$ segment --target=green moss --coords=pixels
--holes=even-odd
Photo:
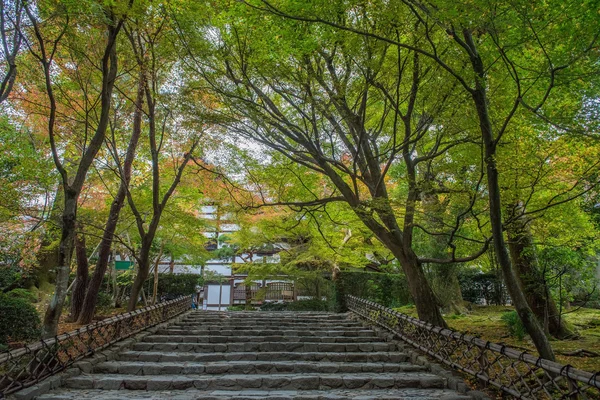
[[[520,341],[510,330],[509,325],[503,319],[515,314],[513,307],[501,306],[476,306],[467,314],[456,314],[444,316],[448,326],[455,331],[462,332],[497,343],[521,349],[527,349],[532,355],[536,353],[534,345],[526,335]],[[580,308],[572,312],[566,311],[563,317],[567,323],[576,329],[579,337],[573,340],[552,340],[552,346],[557,356],[557,361],[563,364],[570,364],[579,369],[590,371],[600,371],[600,357],[568,356],[564,354],[583,349],[600,354],[600,309]],[[416,306],[401,306],[393,309],[400,312],[417,318]]]

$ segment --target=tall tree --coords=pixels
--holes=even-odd
[[[148,121],[147,133],[150,169],[150,188],[151,208],[145,212],[141,211],[142,202],[134,198],[130,187],[126,194],[129,207],[134,217],[140,240],[140,247],[134,254],[137,264],[137,273],[132,286],[128,307],[130,311],[136,307],[140,293],[150,271],[150,255],[160,224],[163,213],[181,181],[187,165],[193,157],[200,140],[202,126],[191,124],[189,128],[181,126],[175,111],[182,109],[168,100],[178,92],[165,93],[168,86],[173,84],[171,78],[177,62],[172,33],[167,24],[169,19],[159,7],[148,19],[136,21],[135,29],[128,35],[139,61],[145,63],[141,67],[145,71],[144,92],[146,107],[145,114]],[[165,186],[164,180],[169,174],[164,167],[172,167],[171,182]],[[148,58],[143,58],[146,53]]]
[[[120,163],[118,150],[116,147],[116,141],[112,140],[112,154],[118,167],[122,167],[118,173],[120,180],[118,191],[111,204],[108,217],[105,224],[98,252],[98,257],[92,278],[87,287],[84,300],[81,304],[80,314],[78,312],[78,323],[83,324],[90,323],[94,315],[99,291],[101,287],[108,265],[111,249],[121,210],[123,207],[129,187],[132,171],[132,166],[135,156],[142,129],[142,119],[145,83],[145,77],[142,71],[139,75],[138,89],[134,104],[133,121],[132,132],[127,149],[124,161]]]
[[[2,60],[1,64],[3,70],[0,76],[1,81],[0,86],[0,104],[7,99],[14,85],[17,73],[16,57],[21,49],[22,35],[22,22],[24,2],[20,0],[15,0],[11,1],[0,1],[0,33],[2,41],[2,46],[0,50],[2,54]]]
[[[36,42],[28,44],[31,53],[41,65],[49,106],[47,127],[54,163],[60,175],[64,199],[61,218],[61,232],[55,291],[45,314],[43,325],[43,337],[55,336],[67,292],[69,275],[75,235],[78,201],[87,174],[104,140],[111,107],[111,98],[117,71],[117,59],[116,42],[124,21],[124,13],[128,10],[102,9],[102,20],[106,21],[105,28],[106,40],[101,60],[102,82],[100,92],[100,114],[94,134],[86,145],[72,177],[64,165],[57,142],[56,121],[57,105],[56,101],[53,69],[55,66],[54,59],[62,39],[68,30],[72,28],[70,10],[60,7],[56,10],[32,9],[30,5],[25,5],[25,11],[32,26],[32,36]],[[52,21],[57,25],[41,25],[38,20],[41,14],[55,12],[62,16]],[[59,32],[50,39],[53,30]]]
[[[586,3],[587,12],[576,11],[582,17],[574,20],[566,13],[562,2],[551,2],[542,4],[493,2],[452,3],[437,1],[432,4],[415,1],[399,3],[354,3],[332,2],[322,3],[309,9],[299,9],[287,1],[273,3],[265,0],[245,2],[251,7],[293,20],[325,25],[382,41],[421,55],[433,61],[458,83],[470,100],[471,107],[479,126],[485,163],[489,204],[489,214],[496,255],[517,312],[542,357],[553,360],[554,354],[539,322],[532,312],[522,291],[508,252],[504,235],[501,194],[497,164],[497,150],[505,133],[510,130],[513,119],[529,111],[550,126],[566,129],[566,125],[553,118],[566,111],[574,117],[573,112],[582,102],[585,89],[574,87],[584,81],[573,81],[572,76],[589,77],[597,67],[593,55],[598,46],[598,19],[593,5]],[[577,101],[570,97],[565,102],[560,102],[560,93],[567,86],[580,97]],[[391,34],[397,26],[411,26],[415,29],[403,36]],[[527,49],[527,58],[513,50]],[[377,25],[368,23],[374,19],[380,21]],[[577,7],[574,2],[567,7]],[[550,17],[552,24],[545,23]]]
[[[414,251],[413,234],[416,203],[419,197],[416,174],[418,164],[440,156],[454,147],[470,141],[470,137],[444,129],[441,120],[448,107],[448,93],[453,90],[452,84],[439,88],[438,96],[421,92],[422,84],[437,67],[414,53],[397,51],[388,45],[366,38],[312,32],[311,28],[294,24],[259,26],[235,25],[222,28],[217,42],[220,48],[213,50],[222,57],[212,57],[210,67],[204,56],[195,66],[225,107],[219,108],[228,129],[282,154],[290,159],[327,178],[330,188],[320,193],[312,193],[313,199],[306,201],[289,201],[288,205],[313,207],[339,201],[346,202],[358,217],[395,256],[403,267],[420,317],[430,323],[445,327],[438,303],[421,267],[422,262],[456,262],[474,259],[484,250],[480,249],[475,255],[457,257],[455,251],[446,259],[420,259]],[[393,165],[403,162],[409,189],[405,200],[403,220],[399,220],[389,193],[387,173]],[[424,137],[434,138],[422,154],[416,152],[416,146]],[[278,31],[280,54],[273,54],[271,32]],[[308,39],[300,41],[294,29],[300,30]],[[446,135],[454,135],[454,141],[446,141]],[[255,32],[270,32],[266,38]]]

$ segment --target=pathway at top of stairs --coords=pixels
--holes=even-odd
[[[373,330],[364,327],[344,314],[305,312],[221,312],[191,311],[177,321],[136,343],[131,349],[120,353],[117,360],[96,364],[92,372],[67,379],[65,386],[37,398],[41,400],[160,399],[186,399],[221,400],[227,399],[310,400],[428,399],[459,400],[471,398],[448,389],[444,378],[429,372],[423,367],[411,364],[402,344],[378,337]]]

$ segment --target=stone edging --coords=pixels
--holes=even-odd
[[[149,335],[154,333],[172,323],[178,321],[190,312],[186,311],[168,320],[154,326],[146,329],[130,337],[115,343],[105,349],[76,362],[70,367],[63,371],[53,376],[51,376],[39,383],[30,387],[20,390],[7,397],[8,400],[12,399],[17,400],[30,400],[40,395],[45,394],[51,390],[59,388],[64,384],[66,380],[72,377],[78,376],[83,373],[91,373],[96,364],[107,361],[114,361],[122,351],[132,348],[134,344]]]
[[[446,380],[446,387],[453,390],[470,397],[474,400],[492,400],[487,394],[481,391],[471,390],[462,377],[460,373],[446,368],[441,364],[432,361],[410,345],[404,343],[400,340],[396,339],[394,334],[380,327],[374,326],[367,323],[351,312],[348,312],[350,318],[360,322],[362,325],[371,329],[380,337],[389,340],[393,340],[402,343],[406,346],[405,352],[409,357],[411,362],[416,365],[424,366],[432,373],[442,377]]]

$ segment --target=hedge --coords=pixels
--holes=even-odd
[[[504,305],[509,297],[501,277],[493,273],[484,273],[475,269],[464,269],[459,271],[458,278],[461,289],[463,300],[477,304],[483,304]]]
[[[393,274],[372,272],[354,271],[347,271],[339,274],[335,282],[336,296],[338,307],[341,311],[346,310],[344,296],[348,294],[373,301],[387,307],[395,307],[410,304],[412,301],[405,276],[402,274]]]
[[[38,339],[40,334],[40,319],[34,306],[28,301],[24,299],[16,297],[12,297],[0,292],[0,345],[4,345],[11,341],[18,341]]]
[[[292,302],[268,302],[264,304],[260,307],[260,311],[331,311],[332,305],[330,302],[322,300],[316,299],[309,299],[305,300],[300,300]]]
[[[159,298],[165,297],[172,298],[184,295],[189,295],[196,292],[196,286],[201,286],[205,283],[203,279],[200,275],[194,274],[180,274],[158,273],[158,287],[157,294]],[[152,274],[148,280],[149,293],[152,293],[154,278]]]

